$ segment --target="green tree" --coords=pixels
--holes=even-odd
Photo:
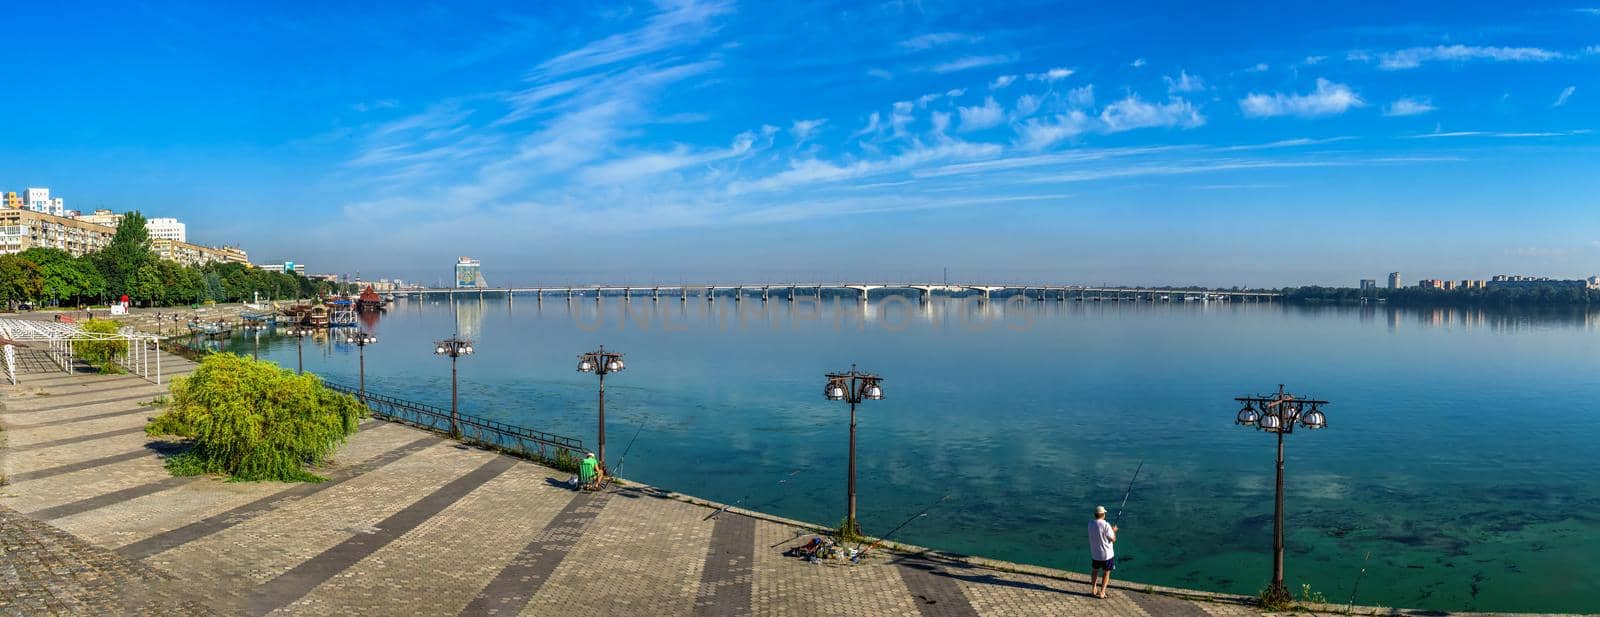
[[[172,383],[169,410],[145,427],[148,435],[173,435],[193,440],[193,449],[168,460],[168,468],[176,475],[223,473],[237,480],[323,481],[305,468],[323,463],[338,445],[356,431],[357,422],[367,411],[354,397],[328,390],[314,374],[297,375],[274,364],[220,352],[206,356],[193,373]]]
[[[16,255],[0,255],[0,303],[10,307],[22,302],[36,302],[42,297],[44,290],[44,278],[38,265],[34,262]]]
[[[96,262],[107,284],[108,291],[113,295],[127,294],[131,297],[137,297],[134,286],[135,278],[142,266],[155,260],[147,230],[145,217],[136,210],[125,214],[109,244],[97,254]]]
[[[123,292],[130,296],[131,300],[141,305],[148,305],[161,303],[165,287],[162,275],[162,269],[158,260],[151,260],[142,264],[136,269]]]

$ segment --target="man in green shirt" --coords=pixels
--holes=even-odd
[[[598,480],[599,463],[593,452],[589,452],[580,462],[579,469],[579,484],[580,488],[589,488],[596,484]]]

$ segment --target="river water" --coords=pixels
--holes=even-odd
[[[1095,504],[1116,510],[1136,466],[1144,465],[1121,522],[1119,579],[1243,594],[1258,593],[1270,574],[1274,452],[1272,435],[1235,426],[1236,396],[1277,390],[1326,399],[1329,429],[1287,435],[1287,581],[1298,596],[1304,583],[1329,600],[1446,610],[1600,611],[1600,409],[1600,316],[1581,313],[1530,314],[1364,307],[1312,309],[1274,304],[1200,303],[1151,304],[959,299],[876,298],[866,306],[844,297],[813,302],[592,298],[403,299],[365,324],[380,340],[366,350],[367,385],[372,392],[449,406],[449,360],[432,355],[433,341],[456,333],[474,339],[477,353],[459,361],[462,411],[595,442],[595,375],[575,372],[576,354],[601,346],[626,353],[627,370],[607,377],[608,455],[614,468],[634,435],[623,473],[637,481],[797,519],[835,525],[844,515],[848,405],[822,399],[823,373],[856,365],[881,374],[886,398],[859,406],[859,513],[867,533],[882,533],[949,495],[894,539],[951,551],[1074,570],[1087,567],[1085,525]],[[325,339],[305,340],[305,368],[344,383],[356,383],[357,350]],[[295,367],[296,347],[292,338],[238,333],[226,346]]]

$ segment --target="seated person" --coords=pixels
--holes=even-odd
[[[594,453],[590,452],[580,462],[578,483],[580,488],[587,490],[597,490],[602,484],[604,476],[604,471]]]

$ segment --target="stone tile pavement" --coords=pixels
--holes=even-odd
[[[138,429],[160,409],[149,405],[166,388],[131,378],[55,372],[29,375],[22,386],[0,389],[0,474],[8,478],[0,498],[0,614],[473,615],[583,615],[1004,616],[1041,615],[1222,617],[1260,614],[1241,598],[1119,582],[1105,601],[1088,597],[1086,575],[922,551],[876,551],[859,565],[806,563],[781,554],[811,530],[798,523],[733,508],[708,519],[718,506],[650,487],[629,484],[600,494],[576,493],[558,486],[565,474],[394,424],[369,420],[322,472],[330,481],[316,484],[231,483],[212,478],[171,478],[160,464],[178,445],[145,437]],[[163,368],[191,371],[192,364],[168,355]]]

